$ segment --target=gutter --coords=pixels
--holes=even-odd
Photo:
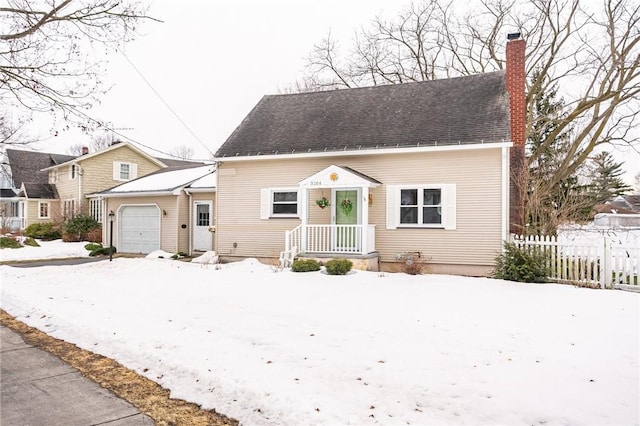
[[[218,163],[244,161],[286,159],[317,158],[372,155],[405,154],[432,152],[455,151],[473,150],[482,149],[496,149],[506,147],[511,147],[514,142],[507,142],[485,143],[454,145],[433,145],[421,147],[408,147],[402,148],[398,147],[386,146],[378,148],[358,150],[336,150],[321,152],[307,152],[260,155],[249,155],[222,157],[217,157],[213,159]]]

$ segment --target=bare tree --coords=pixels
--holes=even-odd
[[[637,130],[640,119],[640,11],[635,0],[602,0],[597,8],[590,9],[578,0],[480,0],[480,6],[463,15],[446,0],[424,0],[409,5],[393,20],[373,19],[371,26],[358,31],[350,50],[342,54],[339,44],[330,35],[313,48],[309,56],[305,76],[296,86],[304,91],[420,81],[499,70],[505,67],[504,55],[506,32],[519,32],[527,42],[527,135],[531,134],[537,126],[534,107],[543,95],[557,86],[564,101],[563,108],[554,128],[536,148],[527,153],[528,165],[535,164],[561,134],[570,132],[571,138],[555,174],[548,176],[548,187],[557,186],[576,173],[596,147],[605,144],[621,144],[638,146],[640,142]]]
[[[91,0],[85,1],[61,0],[5,0],[0,8],[0,101],[6,108],[12,108],[27,118],[32,110],[60,115],[67,120],[71,119],[85,126],[93,125],[93,120],[83,112],[91,106],[106,89],[102,78],[108,54],[112,54],[123,43],[131,40],[136,33],[136,27],[141,19],[154,19],[145,15],[146,7],[141,2],[133,0]]]
[[[185,145],[175,146],[171,151],[171,155],[174,157],[184,160],[188,160],[192,158],[193,158],[194,152],[192,148]]]

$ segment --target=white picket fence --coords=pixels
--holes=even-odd
[[[560,240],[554,236],[533,236],[511,235],[511,242],[522,248],[529,248],[537,250],[544,254],[547,260],[547,267],[550,274],[549,278],[555,281],[595,286],[602,288],[618,288],[640,290],[640,245],[636,241],[630,242],[616,240],[606,235],[586,240],[577,239],[572,241],[565,238]]]

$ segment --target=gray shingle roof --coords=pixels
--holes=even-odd
[[[504,70],[479,75],[432,81],[307,93],[264,96],[216,153],[216,158],[316,152],[459,144],[505,142],[510,141],[509,104]]]
[[[48,171],[41,171],[42,169],[66,162],[75,158],[75,156],[68,155],[54,154],[30,151],[7,149],[6,151],[10,166],[15,188],[20,188],[22,183],[29,183],[48,184]]]
[[[55,185],[46,183],[24,183],[24,187],[26,194],[21,193],[20,196],[26,196],[31,199],[55,199],[59,198]]]

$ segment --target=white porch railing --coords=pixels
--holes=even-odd
[[[286,231],[285,238],[285,251],[289,252],[294,248],[299,252],[323,254],[367,254],[375,251],[375,225],[301,225],[290,231]]]
[[[515,235],[510,240],[519,247],[535,247],[543,252],[547,260],[547,266],[551,279],[561,282],[575,282],[598,285],[602,288],[626,287],[631,286],[635,289],[639,289],[640,271],[640,247],[629,244],[613,244],[612,239],[605,237],[587,242],[575,242],[559,241],[553,236],[530,236],[526,237]]]

